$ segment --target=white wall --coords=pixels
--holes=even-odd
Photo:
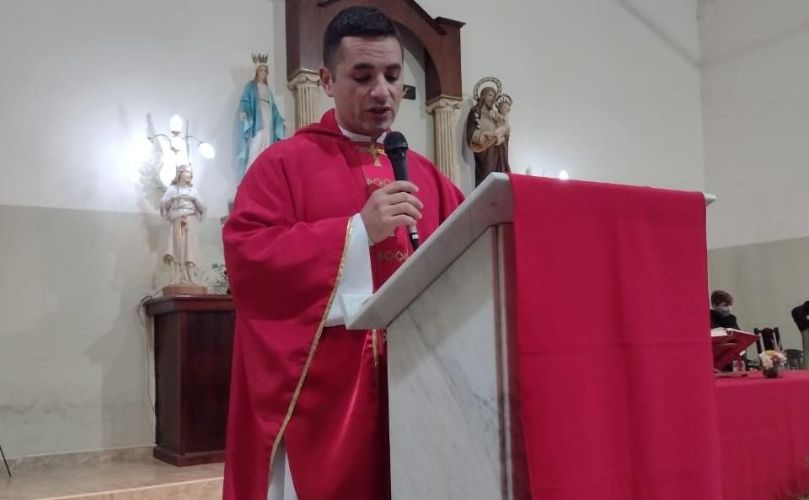
[[[809,299],[809,278],[804,271],[809,261],[809,225],[805,222],[809,207],[806,174],[809,163],[809,58],[809,3],[802,0],[781,0],[770,2],[751,0],[704,0],[700,9],[706,172],[706,189],[718,195],[718,201],[708,209],[710,282],[712,287],[728,290],[735,298],[737,315],[742,329],[779,325],[786,346],[800,348],[799,334],[790,316],[791,308]]]
[[[703,91],[705,134],[706,188],[718,195],[720,201],[709,209],[709,246],[716,248],[809,236],[809,228],[805,216],[809,211],[807,168],[809,164],[809,58],[809,2],[802,0],[780,0],[772,2],[753,0],[712,0],[704,3],[701,10],[700,31],[703,59]]]
[[[101,0],[6,0],[0,4],[0,109],[0,176],[0,288],[0,424],[0,442],[10,456],[147,444],[153,440],[146,378],[148,353],[135,311],[138,300],[158,287],[163,223],[142,198],[131,144],[145,132],[147,112],[161,129],[174,112],[189,118],[195,133],[217,146],[217,160],[196,162],[196,183],[211,209],[202,235],[203,267],[222,259],[217,225],[235,188],[233,137],[236,105],[244,83],[252,76],[251,51],[269,51],[272,83],[289,124],[294,123],[292,97],[285,84],[283,0],[109,2]],[[529,167],[553,176],[564,167],[576,178],[691,189],[703,189],[702,126],[695,0],[507,0],[495,4],[481,0],[421,0],[429,14],[467,22],[462,30],[464,91],[468,98],[477,79],[490,74],[499,77],[515,102],[512,114],[511,162],[517,172]],[[411,46],[406,62],[408,79],[419,87],[419,101],[403,103],[398,128],[405,130],[415,149],[431,154],[431,124],[421,108],[424,92],[418,49]],[[460,131],[469,101],[457,121]]]
[[[462,28],[463,88],[469,100],[459,121],[458,137],[462,137],[462,122],[469,107],[473,87],[480,78],[491,75],[501,78],[505,91],[515,99],[511,115],[510,163],[515,171],[524,172],[527,167],[555,176],[562,169],[567,169],[573,178],[698,190],[703,188],[703,162],[698,39],[695,0],[547,0],[490,2],[486,0],[447,1],[423,0],[419,3],[432,15],[454,18],[468,23]],[[467,169],[474,165],[467,158]]]
[[[195,182],[210,210],[202,229],[200,267],[223,261],[218,218],[225,214],[236,184],[233,156],[236,107],[244,84],[252,77],[251,51],[270,52],[273,87],[281,96],[280,108],[290,120],[291,96],[285,89],[285,54],[283,42],[283,2],[267,0],[140,2],[15,0],[0,3],[0,110],[0,177],[0,341],[0,442],[9,456],[149,444],[154,440],[148,391],[147,336],[135,313],[139,300],[165,284],[161,256],[166,225],[142,196],[137,162],[131,146],[146,133],[146,113],[151,113],[158,131],[167,132],[167,119],[176,112],[189,119],[193,133],[213,143],[219,154],[213,162],[196,157]]]
[[[140,212],[137,166],[131,145],[145,134],[146,114],[151,112],[158,130],[167,131],[167,119],[176,112],[189,119],[193,133],[215,144],[219,154],[215,161],[196,160],[196,184],[206,197],[213,216],[223,216],[235,184],[233,152],[234,111],[244,84],[252,75],[251,50],[270,52],[274,89],[285,90],[285,52],[274,36],[283,37],[283,16],[274,15],[282,3],[265,0],[240,0],[225,3],[212,0],[114,2],[106,1],[13,0],[0,3],[0,60],[4,61],[0,79],[3,112],[0,128],[4,149],[4,181],[0,186],[0,204],[128,212]],[[281,108],[287,115],[288,103],[282,101]]]

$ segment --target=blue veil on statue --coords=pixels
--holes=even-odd
[[[246,84],[239,105],[239,127],[238,131],[237,160],[238,175],[239,179],[243,177],[247,169],[261,152],[273,143],[283,138],[285,127],[285,122],[278,109],[272,92],[268,85],[268,54],[253,54],[252,58],[255,65],[254,78]]]

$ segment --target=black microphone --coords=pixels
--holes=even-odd
[[[408,144],[403,134],[399,132],[391,132],[386,135],[384,142],[385,153],[391,162],[393,167],[394,176],[396,180],[409,181],[407,169],[407,160],[406,156],[408,149]],[[415,225],[408,225],[407,229],[410,242],[414,252],[419,246],[419,237],[417,229]]]

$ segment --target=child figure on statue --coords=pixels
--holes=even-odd
[[[506,142],[510,134],[510,124],[508,118],[512,103],[511,97],[506,94],[501,94],[497,99],[495,105],[495,109],[492,110],[493,118],[495,125],[494,135],[496,139],[496,145],[501,145]]]

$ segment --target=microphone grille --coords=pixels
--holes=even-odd
[[[408,147],[407,141],[402,133],[397,131],[395,131],[387,134],[384,140],[384,146],[386,153],[390,156],[390,152],[401,150],[405,152],[407,151]]]

